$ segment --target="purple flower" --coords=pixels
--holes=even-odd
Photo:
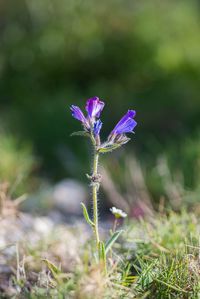
[[[100,101],[98,97],[94,97],[89,99],[88,100],[86,104],[86,107],[85,108],[88,113],[88,117],[91,119],[94,119],[95,117],[99,118],[101,113],[103,109],[105,104],[103,103],[105,102]]]
[[[89,130],[93,132],[95,136],[99,135],[102,126],[102,122],[99,120],[95,120],[98,118],[99,118],[102,111],[105,105],[103,101],[100,101],[98,97],[95,97],[88,99],[86,105],[85,109],[86,109],[88,115],[85,117],[82,111],[78,106],[72,105],[70,108],[72,112],[72,116],[76,119],[82,122],[83,125],[85,130],[88,131],[90,131]]]
[[[72,116],[76,119],[82,122],[82,123],[87,129],[89,126],[88,121],[79,107],[77,106],[72,105],[70,108],[70,109],[72,112]]]
[[[102,127],[102,123],[100,119],[98,120],[94,123],[94,126],[93,131],[95,136],[98,136]]]
[[[127,133],[131,133],[137,124],[137,123],[133,118],[135,117],[136,113],[136,111],[132,110],[128,110],[128,111],[121,119],[117,124],[113,130],[112,131],[110,135],[110,137]]]

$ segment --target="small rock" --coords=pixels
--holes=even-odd
[[[37,217],[36,219],[35,217],[34,224],[34,230],[40,234],[41,236],[41,234],[46,235],[50,233],[50,232],[53,228],[53,223],[49,218],[45,217]]]
[[[78,182],[77,182],[73,180],[63,180],[54,187],[53,195],[55,207],[59,209],[61,211],[66,214],[75,215],[80,215],[82,214],[82,210],[80,204],[82,202],[86,202],[87,197],[88,195],[85,188]]]

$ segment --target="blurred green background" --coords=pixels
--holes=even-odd
[[[119,164],[121,174],[127,171],[121,161],[127,154],[136,156],[141,166],[147,187],[153,198],[159,199],[166,191],[162,183],[163,173],[159,166],[163,156],[166,161],[171,181],[182,185],[185,190],[192,190],[199,194],[200,148],[200,19],[200,2],[193,0],[141,1],[131,0],[104,0],[100,1],[86,0],[16,0],[14,1],[2,1],[0,5],[0,112],[1,119],[0,144],[0,175],[3,180],[9,180],[13,185],[18,177],[20,182],[17,194],[37,187],[37,177],[54,182],[66,177],[83,179],[83,174],[88,172],[88,146],[86,141],[79,138],[70,137],[70,133],[80,129],[80,124],[71,118],[69,106],[75,104],[84,107],[86,99],[97,95],[107,103],[102,116],[104,125],[103,134],[104,138],[127,109],[137,109],[137,122],[136,134],[125,150],[112,155],[113,163],[109,161],[110,172]]]

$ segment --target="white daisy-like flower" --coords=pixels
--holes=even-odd
[[[114,218],[123,218],[127,217],[127,214],[123,211],[120,209],[115,208],[117,207],[114,207],[110,208],[111,213],[116,217]]]

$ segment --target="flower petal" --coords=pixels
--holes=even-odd
[[[114,133],[118,135],[119,134],[129,133],[133,131],[133,130],[137,124],[137,122],[133,119],[129,118],[126,120],[127,121],[123,123],[117,127],[114,131]]]
[[[121,125],[123,123],[129,118],[134,118],[136,114],[136,111],[134,110],[128,110],[128,111],[121,119],[116,126],[116,127]]]
[[[71,112],[72,112],[72,116],[76,119],[80,121],[85,124],[87,121],[83,113],[79,107],[77,106],[72,105],[70,108]]]
[[[100,101],[98,97],[94,97],[89,99],[88,100],[86,104],[86,107],[85,108],[88,113],[89,118],[93,118],[97,117],[97,119],[100,115],[102,110],[103,110],[104,106],[105,105],[103,101]]]
[[[117,124],[111,133],[112,135],[115,134],[115,135],[127,133],[132,132],[135,127],[137,124],[137,122],[132,118],[136,115],[136,111],[134,110],[128,110],[128,111],[121,119]]]
[[[117,207],[114,207],[110,208],[111,213],[116,217],[114,218],[123,218],[127,217],[127,214],[123,211],[120,209],[115,208]]]
[[[102,123],[100,119],[98,120],[94,123],[94,127],[93,131],[94,129],[94,134],[95,136],[99,135],[100,131],[102,127]]]

